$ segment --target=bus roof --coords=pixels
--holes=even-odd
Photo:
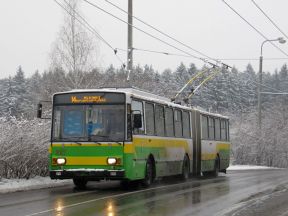
[[[110,87],[108,88],[88,89],[79,89],[63,92],[59,92],[54,94],[54,95],[63,94],[75,93],[86,92],[102,92],[121,93],[125,93],[128,97],[132,97],[148,101],[150,101],[166,105],[172,107],[174,107],[189,110],[195,110],[200,112],[201,114],[208,115],[221,118],[230,119],[226,116],[224,116],[220,114],[212,113],[206,111],[200,108],[191,107],[184,105],[177,104],[173,102],[171,102],[171,99],[161,96],[133,87]]]

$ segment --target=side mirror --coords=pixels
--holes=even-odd
[[[133,128],[138,128],[136,129],[142,128],[142,115],[140,114],[133,114]]]
[[[42,116],[42,105],[40,102],[37,106],[37,118],[40,118],[41,120]]]

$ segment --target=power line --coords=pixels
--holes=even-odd
[[[282,93],[282,91],[274,88],[266,85],[262,83],[262,84],[259,83],[255,81],[250,80],[252,81],[252,82],[257,84],[257,85],[261,84],[259,85],[263,85],[262,86],[275,91]]]
[[[160,54],[174,56],[185,57],[190,58],[191,56],[180,54],[167,52],[165,51],[159,51],[146,49],[138,48],[133,48],[133,50],[137,51],[141,51],[146,52]],[[216,58],[219,60],[235,61],[233,60],[241,61],[259,61],[259,58]],[[288,58],[262,58],[265,60],[288,60]],[[127,50],[119,48],[116,49],[118,50],[127,52]]]
[[[68,6],[75,14],[73,14],[63,5],[56,0],[54,0],[56,4],[57,4],[66,12],[76,20],[85,28],[97,37],[109,47],[113,50],[116,57],[125,69],[125,65],[124,63],[117,54],[117,50],[110,45],[96,30],[96,29],[91,26],[86,20],[86,19],[79,14],[74,8],[72,8],[70,4],[65,0],[64,1]],[[79,19],[74,15],[76,14],[79,18],[80,16],[80,19]]]
[[[261,14],[265,14],[264,15],[274,26],[275,27],[288,39],[287,33],[286,35],[285,32],[281,30],[279,26],[266,14],[268,13],[265,13],[263,9],[253,0],[251,0],[254,5],[263,13]]]
[[[151,53],[162,54],[164,55],[184,57],[191,58],[191,56],[181,54],[171,53],[163,51],[158,51],[145,49],[139,48],[133,48],[133,50],[138,51],[148,52]],[[118,50],[127,52],[127,50],[119,48],[116,49]]]
[[[63,0],[70,9],[71,10],[79,17],[80,17],[83,22],[90,28],[91,28],[91,31],[92,29],[94,33],[98,35],[96,36],[101,40],[108,46],[113,50],[115,49],[97,32],[95,28],[94,28],[87,22],[85,18],[78,13],[70,4],[68,1],[64,0]],[[71,15],[71,13],[68,13],[72,16],[76,19],[75,15],[73,15],[75,14]]]
[[[271,44],[276,48],[283,54],[288,57],[288,54],[282,50],[282,49],[277,46],[271,41],[269,41],[269,39],[255,27],[240,14],[230,5],[224,0],[221,0],[236,14],[244,21],[252,28],[260,35]]]
[[[159,41],[171,47],[188,55],[190,55],[189,56],[202,61],[206,63],[208,63],[214,65],[216,65],[210,62],[209,62],[205,59],[191,54],[169,43],[147,32],[133,25],[118,17],[104,9],[98,6],[94,3],[91,3],[91,2],[87,0],[83,0],[83,1],[107,14],[122,22],[131,26],[137,30]],[[222,63],[220,63],[226,66],[229,66]]]
[[[149,24],[141,19],[136,17],[133,14],[132,17],[140,22],[156,31],[161,34],[176,42],[189,49],[190,49],[199,54],[206,57],[207,58],[216,62],[219,63],[219,60],[214,58],[210,57],[202,52],[199,51],[195,49],[188,45],[167,34],[155,27]],[[130,15],[129,13],[120,7],[113,3],[107,0],[104,0],[108,3],[114,7],[127,14]]]
[[[219,60],[230,61],[259,61],[259,58],[218,58]],[[288,58],[284,58],[276,57],[274,58],[263,58],[263,60],[267,60],[271,61],[276,60],[274,61],[279,60],[288,60]]]

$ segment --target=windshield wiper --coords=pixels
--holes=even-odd
[[[53,140],[51,141],[58,142],[62,142],[63,141],[68,142],[75,143],[79,145],[82,145],[82,143],[78,142],[81,140],[77,141],[73,140],[70,139],[76,138],[80,138],[78,137],[70,137],[68,138],[62,138],[59,140]]]
[[[124,142],[122,142],[118,140],[108,139],[111,137],[108,135],[90,135],[88,138],[89,141],[92,142],[96,143],[100,145],[102,144],[100,142],[114,142],[120,145],[123,143]],[[107,141],[105,140],[98,141],[94,141],[90,138],[108,138]]]

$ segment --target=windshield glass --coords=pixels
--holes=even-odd
[[[53,133],[53,141],[93,141],[97,142],[102,141],[124,141],[125,137],[125,114],[124,105],[71,105],[67,106],[54,106]]]

